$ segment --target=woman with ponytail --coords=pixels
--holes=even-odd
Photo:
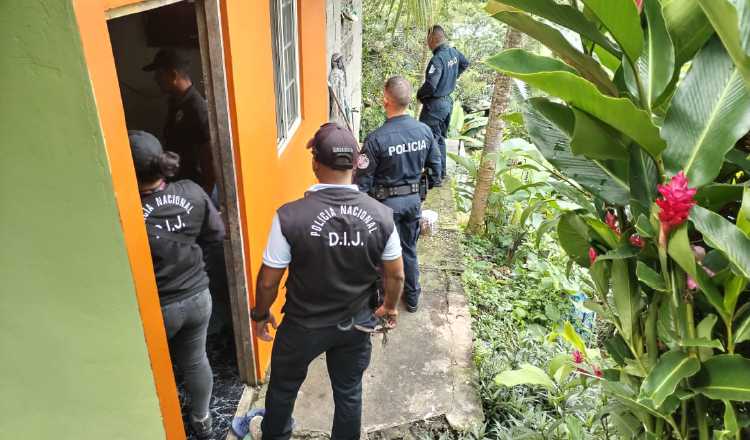
[[[166,180],[176,175],[179,169],[179,157],[176,153],[163,150],[158,140],[152,135],[143,131],[129,131],[129,138],[149,241],[160,301],[172,359],[183,374],[186,389],[190,396],[190,424],[193,431],[199,438],[210,438],[212,429],[212,419],[208,409],[213,385],[212,371],[206,355],[206,337],[212,306],[208,278],[204,265],[201,245],[222,242],[224,237],[224,226],[210,198],[199,185],[189,180],[170,182]]]

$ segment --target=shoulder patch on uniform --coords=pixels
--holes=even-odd
[[[430,74],[430,75],[434,73],[436,69],[434,65],[431,65],[429,70],[428,74]]]
[[[175,113],[175,122],[179,122],[183,119],[184,115],[184,111],[181,109]]]
[[[370,164],[370,160],[366,154],[360,154],[357,161],[357,168],[363,170],[368,168]]]

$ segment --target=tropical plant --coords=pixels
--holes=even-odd
[[[484,237],[491,241],[496,247],[505,251],[504,258],[509,264],[513,260],[518,249],[530,235],[534,235],[534,241],[537,248],[545,233],[553,229],[560,215],[566,210],[579,208],[594,211],[594,207],[588,200],[585,193],[582,189],[563,184],[567,179],[554,169],[539,153],[532,144],[521,138],[514,138],[504,141],[494,155],[494,175],[487,198],[486,215],[483,220]],[[458,207],[461,212],[471,212],[479,168],[479,160],[476,154],[469,156],[448,153],[450,158],[467,174],[466,178],[456,179],[455,189]]]
[[[556,223],[558,240],[572,260],[588,270],[593,283],[591,308],[616,329],[604,345],[615,366],[603,373],[602,387],[613,400],[602,413],[624,438],[741,438],[750,421],[747,416],[750,399],[750,312],[747,290],[750,274],[750,194],[747,152],[734,146],[750,129],[750,0],[492,0],[487,9],[496,18],[544,44],[555,57],[541,56],[518,49],[505,50],[487,61],[492,67],[548,95],[527,99],[522,113],[529,135],[539,151],[558,172],[593,196],[594,209],[575,209],[561,215]]]
[[[466,229],[470,233],[476,233],[481,231],[484,221],[489,195],[495,174],[496,152],[503,139],[505,122],[501,117],[508,109],[511,98],[511,78],[497,71],[495,78],[492,99],[479,169],[477,175],[473,197],[471,214]],[[503,47],[507,49],[518,48],[522,40],[522,34],[514,28],[506,29]]]
[[[482,112],[465,113],[460,100],[454,102],[448,129],[448,138],[457,140],[469,149],[474,149],[481,148],[483,141],[488,120],[488,117]]]

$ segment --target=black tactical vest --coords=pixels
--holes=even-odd
[[[303,198],[285,205],[278,210],[281,230],[291,247],[291,261],[286,286],[285,319],[290,319],[308,328],[317,328],[335,325],[349,318],[366,307],[375,287],[377,272],[387,241],[394,229],[392,210],[365,194],[348,188],[327,188],[305,194]]]

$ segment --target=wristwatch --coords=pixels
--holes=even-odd
[[[261,315],[257,315],[255,307],[251,311],[250,316],[253,321],[257,322],[261,322],[266,320],[269,318],[269,314],[268,310],[265,314]]]

